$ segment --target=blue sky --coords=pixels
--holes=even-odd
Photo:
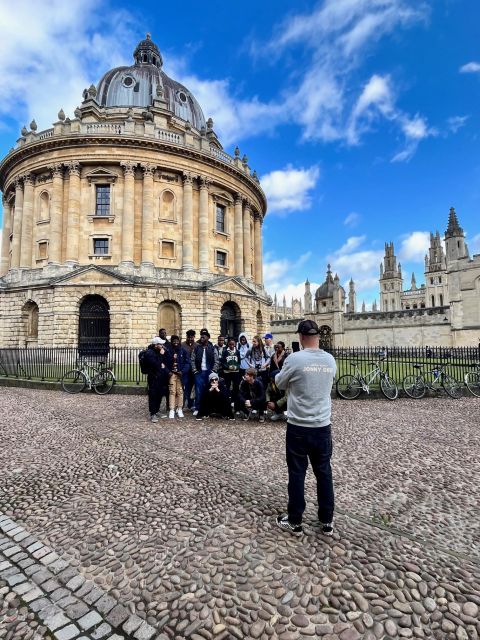
[[[237,143],[259,175],[270,202],[264,228],[265,280],[270,294],[302,295],[306,276],[314,285],[323,281],[328,261],[345,286],[351,276],[357,283],[359,304],[378,298],[378,268],[385,241],[394,241],[408,287],[412,270],[423,283],[423,258],[430,231],[445,231],[450,206],[455,206],[472,252],[480,252],[480,161],[479,154],[480,48],[478,41],[480,6],[477,0],[295,0],[276,0],[198,3],[186,0],[180,3],[84,0],[80,2],[17,0],[14,5],[0,4],[0,153],[2,157],[18,138],[21,127],[35,117],[40,129],[50,127],[61,107],[71,116],[84,88],[113,66],[131,63],[133,48],[148,30],[163,53],[165,72],[181,81],[196,95],[207,117],[213,116],[215,130],[229,153]]]

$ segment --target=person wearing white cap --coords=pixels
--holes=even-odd
[[[144,359],[145,365],[148,371],[147,377],[150,420],[155,423],[158,422],[159,412],[162,398],[167,396],[167,391],[169,375],[171,368],[171,360],[169,352],[165,348],[165,340],[155,335],[145,353]]]

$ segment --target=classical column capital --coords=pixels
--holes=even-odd
[[[16,190],[18,189],[22,189],[23,187],[23,176],[17,176],[13,181],[14,186]]]
[[[199,180],[200,188],[203,189],[208,189],[212,182],[208,177],[204,176],[199,176]]]
[[[49,171],[51,171],[52,175],[54,178],[63,177],[63,164],[61,163],[57,163],[48,166]]]
[[[246,198],[244,198],[244,204],[245,210],[249,210],[251,213],[252,209],[252,202],[250,199]]]
[[[22,179],[23,177],[24,186],[28,184],[28,185],[33,186],[34,182],[34,177],[32,173],[26,172],[28,173],[23,174]]]
[[[236,193],[234,197],[234,201],[236,205],[241,205],[244,199],[244,196],[240,193]]]
[[[75,176],[79,177],[80,175],[80,163],[77,161],[72,161],[68,163],[67,162],[66,166],[70,176]]]
[[[193,175],[189,172],[184,172],[182,176],[184,184],[186,185],[189,184],[189,185],[193,184],[193,180],[194,180],[196,176]]]
[[[140,166],[144,173],[144,177],[151,177],[153,178],[155,170],[156,170],[157,166],[153,164],[149,163],[141,163]]]
[[[124,175],[127,176],[134,176],[137,163],[136,163],[132,161],[126,161],[128,160],[124,161],[121,161],[120,164],[124,171]]]

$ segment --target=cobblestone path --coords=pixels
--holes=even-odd
[[[479,506],[480,401],[474,398],[383,401],[334,402],[334,474],[338,509],[333,540],[322,537],[315,522],[314,486],[310,477],[304,535],[296,538],[275,529],[274,516],[286,506],[286,467],[284,461],[284,424],[181,420],[163,420],[153,426],[146,418],[146,397],[80,395],[0,387],[0,639],[54,637],[59,640],[107,638],[221,640],[228,638],[358,640],[429,637],[450,640],[476,640],[480,635],[480,511]]]

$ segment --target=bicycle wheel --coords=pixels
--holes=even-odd
[[[73,394],[79,393],[85,389],[87,385],[87,379],[85,375],[82,371],[78,370],[72,370],[64,374],[61,380],[62,387],[64,391],[68,393]]]
[[[113,387],[115,380],[113,375],[110,371],[106,370],[102,371],[95,375],[92,381],[92,386],[97,394],[104,395],[110,392]]]
[[[347,374],[342,376],[337,380],[336,387],[336,391],[339,396],[344,399],[351,400],[356,399],[360,394],[363,388],[361,383],[359,379],[354,376]]]
[[[446,393],[452,398],[456,399],[460,398],[461,394],[461,383],[460,383],[446,374],[444,374],[442,378],[442,386]]]
[[[408,396],[414,399],[418,399],[422,398],[425,394],[426,388],[425,384],[423,380],[420,376],[411,375],[405,377],[402,382],[403,389]]]
[[[469,391],[476,397],[480,397],[480,374],[476,372],[472,371],[465,374],[465,383]]]
[[[380,387],[381,391],[386,398],[390,400],[395,400],[398,396],[398,388],[396,382],[386,374],[380,378]]]

